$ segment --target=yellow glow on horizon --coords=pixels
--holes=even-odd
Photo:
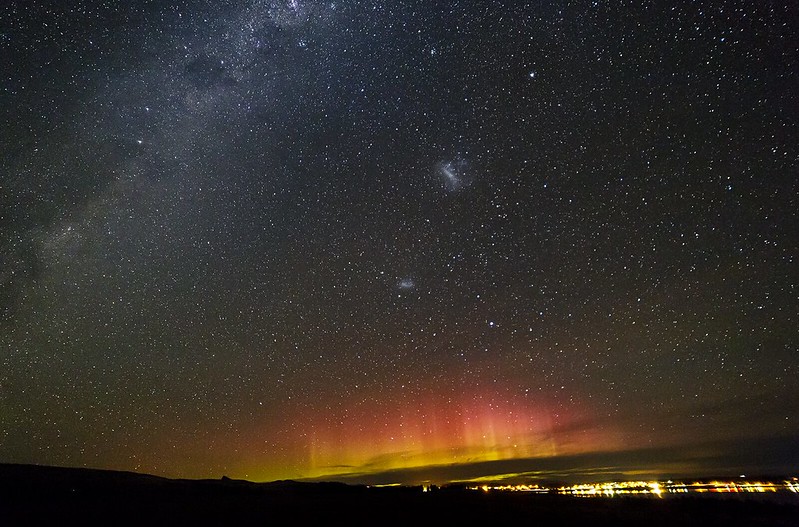
[[[388,394],[384,397],[330,407],[286,409],[286,428],[261,429],[256,425],[247,434],[253,441],[243,446],[249,463],[240,470],[261,481],[281,479],[320,479],[364,476],[397,470],[418,469],[517,459],[544,458],[625,449],[624,434],[604,423],[593,423],[590,409],[543,402],[532,399],[525,393],[491,386],[487,388],[475,387],[472,392],[455,395],[446,389],[410,394]],[[272,445],[285,445],[278,457],[266,447],[266,437]]]
[[[620,444],[611,433],[594,431],[559,431],[548,412],[541,409],[486,397],[475,402],[471,400],[457,405],[428,403],[397,410],[397,416],[389,419],[368,415],[350,416],[331,426],[317,425],[306,443],[305,477],[312,478],[350,474],[369,474],[393,470],[527,458],[537,458],[576,454],[598,449],[616,449]]]

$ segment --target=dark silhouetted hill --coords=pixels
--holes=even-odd
[[[226,478],[215,480],[177,480],[135,473],[82,469],[0,464],[0,525],[171,525],[223,525],[236,526],[297,524],[390,525],[396,524],[489,525],[689,526],[732,525],[761,526],[799,526],[799,505],[755,501],[690,498],[667,499],[591,499],[517,493],[482,493],[455,487],[424,493],[418,487],[371,488],[334,483],[311,483],[288,481],[257,483]]]

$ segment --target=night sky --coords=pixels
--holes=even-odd
[[[0,461],[131,470],[174,477],[311,478],[408,482],[433,465],[437,480],[548,470],[650,470],[671,473],[722,469],[794,470],[799,462],[799,298],[799,8],[795,2],[457,1],[401,0],[5,1],[0,8]]]

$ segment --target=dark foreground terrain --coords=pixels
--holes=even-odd
[[[18,465],[0,465],[0,525],[225,525],[242,526],[302,524],[373,525],[393,524],[492,525],[578,525],[597,526],[652,525],[675,526],[698,525],[799,526],[799,504],[771,503],[755,500],[736,500],[689,497],[673,499],[630,499],[577,498],[519,493],[487,493],[451,488],[424,493],[419,488],[369,488],[337,484],[281,482],[262,484],[231,480],[174,480],[131,473]]]

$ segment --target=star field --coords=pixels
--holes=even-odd
[[[799,159],[799,10],[776,2],[696,2],[667,5],[633,2],[214,1],[50,2],[37,0],[0,6],[0,461],[124,469],[171,476],[267,479],[360,475],[417,467],[709,445],[749,445],[799,441],[799,308],[797,166]],[[717,451],[728,467],[749,462]]]

